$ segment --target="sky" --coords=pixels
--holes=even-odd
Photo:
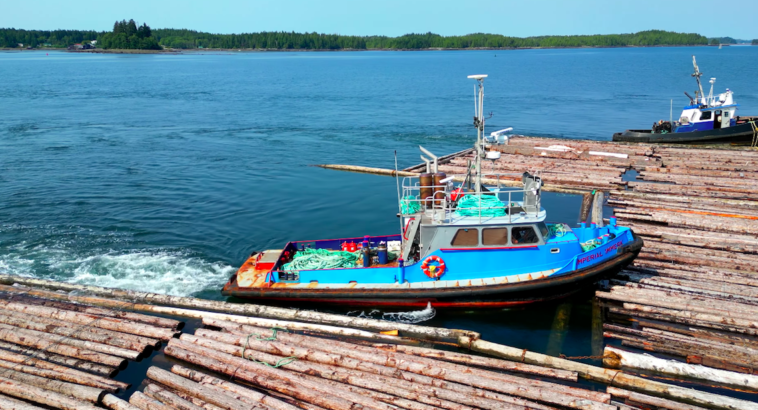
[[[734,0],[727,2],[700,0],[449,0],[219,0],[210,1],[182,0],[136,0],[120,1],[98,0],[79,0],[72,2],[57,0],[3,0],[0,15],[0,27],[31,29],[74,29],[111,30],[115,20],[134,18],[139,23],[145,22],[153,28],[185,28],[214,33],[234,33],[268,31],[316,32],[350,35],[379,35],[396,36],[409,33],[431,32],[444,35],[459,35],[481,32],[520,37],[544,35],[605,34],[628,33],[652,29],[703,34],[708,37],[728,36],[740,39],[758,39],[757,14],[737,11],[757,10],[758,0]]]

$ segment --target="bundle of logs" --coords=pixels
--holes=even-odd
[[[606,302],[609,321],[604,326],[605,336],[621,341],[621,345],[680,359],[676,361],[638,355],[632,351],[606,348],[606,364],[630,367],[750,391],[758,391],[758,343],[758,210],[758,152],[746,150],[675,148],[660,147],[654,150],[661,164],[638,168],[643,182],[630,184],[634,191],[612,191],[608,202],[620,224],[631,227],[646,243],[637,260],[613,281],[610,291],[596,294]]]
[[[129,361],[142,358],[179,333],[183,322],[141,314],[34,297],[18,287],[0,285],[0,409],[39,409],[38,405],[61,409],[95,409],[98,403],[113,407],[127,404],[112,394],[128,388],[129,384],[112,379],[118,371],[125,368]]]
[[[483,164],[483,172],[503,174],[502,180],[520,183],[520,175],[526,171],[534,172],[539,171],[545,182],[545,190],[557,192],[570,192],[580,190],[615,190],[623,188],[626,184],[621,177],[626,170],[638,164],[658,164],[657,160],[650,158],[651,148],[643,146],[626,146],[608,142],[577,140],[550,140],[542,138],[520,137],[511,140],[508,145],[494,145],[489,148],[501,153],[501,157]],[[444,159],[438,170],[450,174],[466,174],[468,168],[473,162],[472,152]],[[419,171],[419,165],[405,170]]]
[[[105,407],[116,410],[221,409],[517,409],[706,409],[745,410],[753,408],[755,403],[642,378],[619,370],[603,368],[481,340],[476,332],[422,326],[258,305],[220,302],[0,275],[0,283],[21,283],[0,288],[9,318],[18,313],[35,315],[18,324],[65,333],[30,356],[41,360],[24,362],[31,372],[54,370],[61,374],[69,372],[68,379],[55,379],[50,371],[44,375],[0,376],[0,408],[17,409],[55,408],[60,409],[91,409]],[[103,365],[102,371],[116,371],[115,362],[93,363],[92,358],[104,353],[95,349],[107,339],[68,341],[75,338],[69,327],[47,324],[46,319],[64,319],[95,335],[110,330],[111,340],[133,340],[132,346],[140,345],[134,336],[149,344],[169,340],[163,352],[172,360],[160,360],[147,371],[147,379],[126,403],[111,393],[126,386],[92,370]],[[152,317],[134,311],[200,319],[204,327],[179,337],[179,322]],[[25,327],[14,327],[13,332],[23,336],[4,343],[21,352],[40,338]],[[433,342],[457,346],[444,351],[431,348]],[[603,384],[578,384],[579,378],[610,385],[604,392]],[[82,356],[65,357],[64,353],[78,351]],[[53,361],[53,353],[62,357],[60,364]],[[117,319],[119,330],[108,329]],[[13,372],[24,373],[21,367],[13,367]],[[116,356],[110,345],[108,355]],[[92,361],[85,367],[74,367]]]

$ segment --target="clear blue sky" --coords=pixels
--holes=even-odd
[[[652,29],[699,33],[709,37],[729,36],[742,39],[758,38],[758,0],[733,0],[726,2],[699,0],[385,0],[221,0],[206,1],[186,0],[79,0],[73,1],[51,0],[3,0],[0,9],[0,26],[30,29],[81,29],[110,30],[115,20],[134,18],[155,28],[186,28],[215,33],[235,33],[261,31],[283,31],[335,33],[339,34],[396,36],[412,32],[432,32],[444,35],[457,35],[480,32],[517,36],[626,33]]]

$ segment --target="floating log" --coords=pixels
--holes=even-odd
[[[137,407],[142,410],[176,410],[175,408],[171,407],[149,397],[142,392],[136,391],[138,392],[134,392],[130,398],[129,403]]]
[[[479,333],[463,330],[429,327],[333,314],[252,304],[238,304],[183,297],[81,285],[30,278],[24,278],[12,275],[0,275],[0,283],[12,285],[16,283],[55,290],[71,291],[75,290],[112,299],[67,295],[66,299],[98,306],[121,309],[125,309],[196,318],[195,313],[176,310],[162,312],[156,308],[168,306],[247,316],[252,316],[326,324],[349,328],[372,330],[376,332],[398,330],[401,335],[420,339],[455,342],[462,335],[472,338],[479,338]],[[53,298],[62,297],[55,292],[38,292],[34,296],[43,294]]]
[[[528,351],[482,340],[471,340],[461,337],[460,345],[469,345],[471,349],[475,351],[516,361],[573,371],[577,371],[580,377],[651,394],[657,396],[714,409],[734,410],[739,409],[753,409],[755,404],[748,401],[732,398],[658,382],[627,374],[619,370],[606,369],[568,360]]]
[[[380,349],[398,352],[422,357],[442,360],[460,364],[477,366],[519,373],[529,374],[571,381],[578,381],[577,373],[573,372],[547,368],[520,363],[461,353],[411,346],[378,344],[374,346]]]
[[[400,170],[396,171],[392,169],[376,168],[371,167],[336,164],[317,164],[316,167],[327,169],[371,174],[393,176],[418,176],[418,172],[409,172]]]
[[[146,346],[133,343],[122,339],[118,339],[97,333],[90,332],[85,328],[80,325],[78,329],[63,326],[41,323],[33,320],[33,316],[27,315],[27,318],[22,318],[5,315],[0,310],[0,324],[3,324],[16,327],[23,329],[30,330],[92,342],[116,347],[122,349],[133,350],[136,354],[132,357],[136,358],[146,350]]]
[[[607,391],[614,396],[626,399],[638,403],[655,406],[659,408],[674,410],[706,410],[702,407],[695,406],[664,399],[634,392],[620,389],[608,386]]]
[[[259,402],[273,409],[280,410],[296,410],[293,406],[276,399],[270,396],[251,390],[230,382],[219,379],[201,372],[189,369],[179,365],[175,365],[171,367],[171,372],[185,378],[204,385],[209,385],[216,386],[237,395],[245,396],[252,400]]]
[[[68,410],[97,410],[98,407],[72,397],[66,394],[62,394],[53,390],[32,385],[19,380],[9,378],[9,373],[4,372],[0,378],[0,393],[17,398],[44,405],[57,409]]]
[[[568,372],[529,365],[453,352],[402,345],[388,344],[377,344],[376,347],[386,350],[415,355],[420,357],[435,358],[456,363],[467,364],[541,376],[576,381],[577,377],[576,372]],[[263,338],[270,334],[271,330],[237,323],[209,318],[203,318],[203,324],[224,329],[239,335],[245,335],[256,334]],[[306,347],[313,346],[326,340],[311,336],[278,332],[277,341],[287,342]],[[195,335],[215,335],[205,329],[201,329]],[[352,345],[343,345],[343,346],[351,349]]]
[[[40,368],[33,366],[26,365],[16,362],[16,363],[4,360],[0,360],[0,368],[5,369],[11,369],[23,373],[37,376],[52,380],[58,380],[92,387],[104,390],[110,392],[116,392],[120,389],[114,384],[91,378],[86,375],[78,374],[65,370],[53,370]],[[0,370],[1,375],[4,370]],[[64,366],[57,366],[61,368]]]
[[[583,198],[580,210],[580,222],[588,222],[588,220],[591,208],[592,202],[593,197],[591,193],[583,193]]]
[[[45,410],[41,407],[35,406],[8,396],[0,395],[0,408],[4,410]]]
[[[36,359],[67,366],[77,369],[102,375],[109,377],[114,377],[118,372],[118,368],[99,364],[88,361],[62,355],[51,353],[47,351],[30,348],[11,343],[0,341],[0,348],[5,350],[23,355],[28,360]],[[4,359],[9,360],[6,356]]]
[[[106,407],[112,410],[138,410],[139,408],[111,394],[106,394],[102,399],[102,404]]]
[[[99,343],[76,339],[66,336],[60,336],[53,334],[6,325],[0,323],[0,331],[5,331],[14,332],[21,336],[30,336],[39,339],[49,340],[52,343],[63,344],[71,346],[90,350],[114,356],[135,360],[140,357],[140,353],[133,351]]]
[[[151,326],[167,328],[174,330],[180,330],[184,326],[184,322],[176,320],[142,314],[126,311],[107,309],[84,305],[69,302],[40,299],[35,297],[26,291],[12,286],[0,285],[0,292],[5,292],[16,301],[21,301],[25,303],[38,304],[44,306],[65,310],[69,310],[99,316],[117,318],[151,325]]]
[[[132,350],[146,352],[159,347],[161,342],[159,340],[121,332],[99,328],[98,327],[86,326],[86,331],[92,333],[98,334],[116,341],[117,347],[127,348]],[[83,330],[83,325],[44,317],[30,315],[19,312],[7,310],[1,310],[0,314],[34,323]]]
[[[202,407],[196,405],[167,390],[164,389],[155,384],[148,384],[143,391],[144,394],[152,398],[170,406],[175,409],[182,410],[202,410]]]
[[[529,379],[523,379],[498,373],[498,378],[483,378],[481,372],[465,368],[468,372],[477,374],[462,374],[443,370],[444,367],[463,367],[456,365],[433,361],[443,369],[433,368],[418,362],[429,359],[416,358],[416,363],[392,359],[384,360],[377,354],[378,358],[374,359],[369,355],[362,355],[353,353],[348,356],[356,356],[368,362],[386,363],[385,365],[405,371],[442,379],[475,387],[526,398],[576,408],[578,401],[588,402],[591,408],[605,408],[603,402],[589,402],[590,397],[610,398],[598,393]],[[341,382],[381,391],[381,386],[389,382],[386,376],[364,373],[359,376],[354,372],[346,372],[328,365],[296,361],[281,366],[282,368],[304,373],[317,372],[323,376]],[[192,343],[169,342],[188,350],[196,349],[211,355],[213,350],[230,355],[240,356],[244,353],[244,357],[275,364],[281,357],[274,356],[251,349],[247,349],[212,340],[184,334],[180,340]],[[338,348],[332,345],[328,350],[336,352]],[[354,384],[364,380],[363,384]],[[354,345],[356,350],[361,346]],[[394,354],[401,357],[407,355]],[[558,386],[553,390],[550,386]],[[339,349],[340,354],[345,353]]]
[[[121,319],[104,317],[42,306],[32,305],[9,301],[0,299],[0,307],[7,309],[32,315],[51,318],[80,324],[90,326],[145,336],[162,340],[169,340],[179,332],[168,329],[161,328]]]
[[[0,340],[20,345],[43,350],[57,354],[95,362],[119,368],[126,368],[127,362],[125,359],[98,352],[91,350],[60,343],[51,339],[38,337],[27,334],[21,334],[20,329],[15,328],[9,329],[0,326]]]
[[[625,367],[656,372],[672,376],[694,379],[718,383],[747,390],[758,391],[758,376],[742,374],[695,365],[669,360],[660,359],[649,355],[642,355],[606,346],[604,364],[613,367]]]
[[[165,349],[165,354],[205,368],[243,380],[254,385],[280,392],[288,396],[329,409],[344,410],[353,410],[353,404],[349,401],[313,388],[309,383],[296,383],[285,371],[266,367],[226,354],[208,349],[208,354],[199,354],[183,349],[175,347],[176,341],[171,341]]]
[[[229,395],[221,393],[219,389],[213,389],[206,385],[202,385],[184,378],[165,370],[152,366],[147,370],[147,377],[151,380],[158,382],[169,387],[196,397],[202,400],[228,410],[247,410],[250,406],[240,402]]]

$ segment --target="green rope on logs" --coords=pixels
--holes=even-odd
[[[480,196],[474,195],[467,195],[458,201],[457,209],[455,213],[459,216],[473,216],[494,217],[506,216],[506,205],[495,196],[487,195],[482,195],[480,200]],[[479,208],[483,208],[480,213]],[[473,208],[471,209],[464,209],[466,208]]]
[[[278,328],[271,328],[272,332],[272,337],[264,338],[260,335],[256,335],[252,333],[246,337],[246,341],[241,354],[242,358],[246,359],[255,363],[262,364],[272,368],[278,368],[287,365],[299,359],[294,356],[286,357],[279,360],[273,365],[265,362],[252,359],[246,357],[245,353],[249,346],[249,341],[252,336],[256,336],[256,340],[265,341],[272,341],[277,339],[277,330],[287,331],[286,329]]]

